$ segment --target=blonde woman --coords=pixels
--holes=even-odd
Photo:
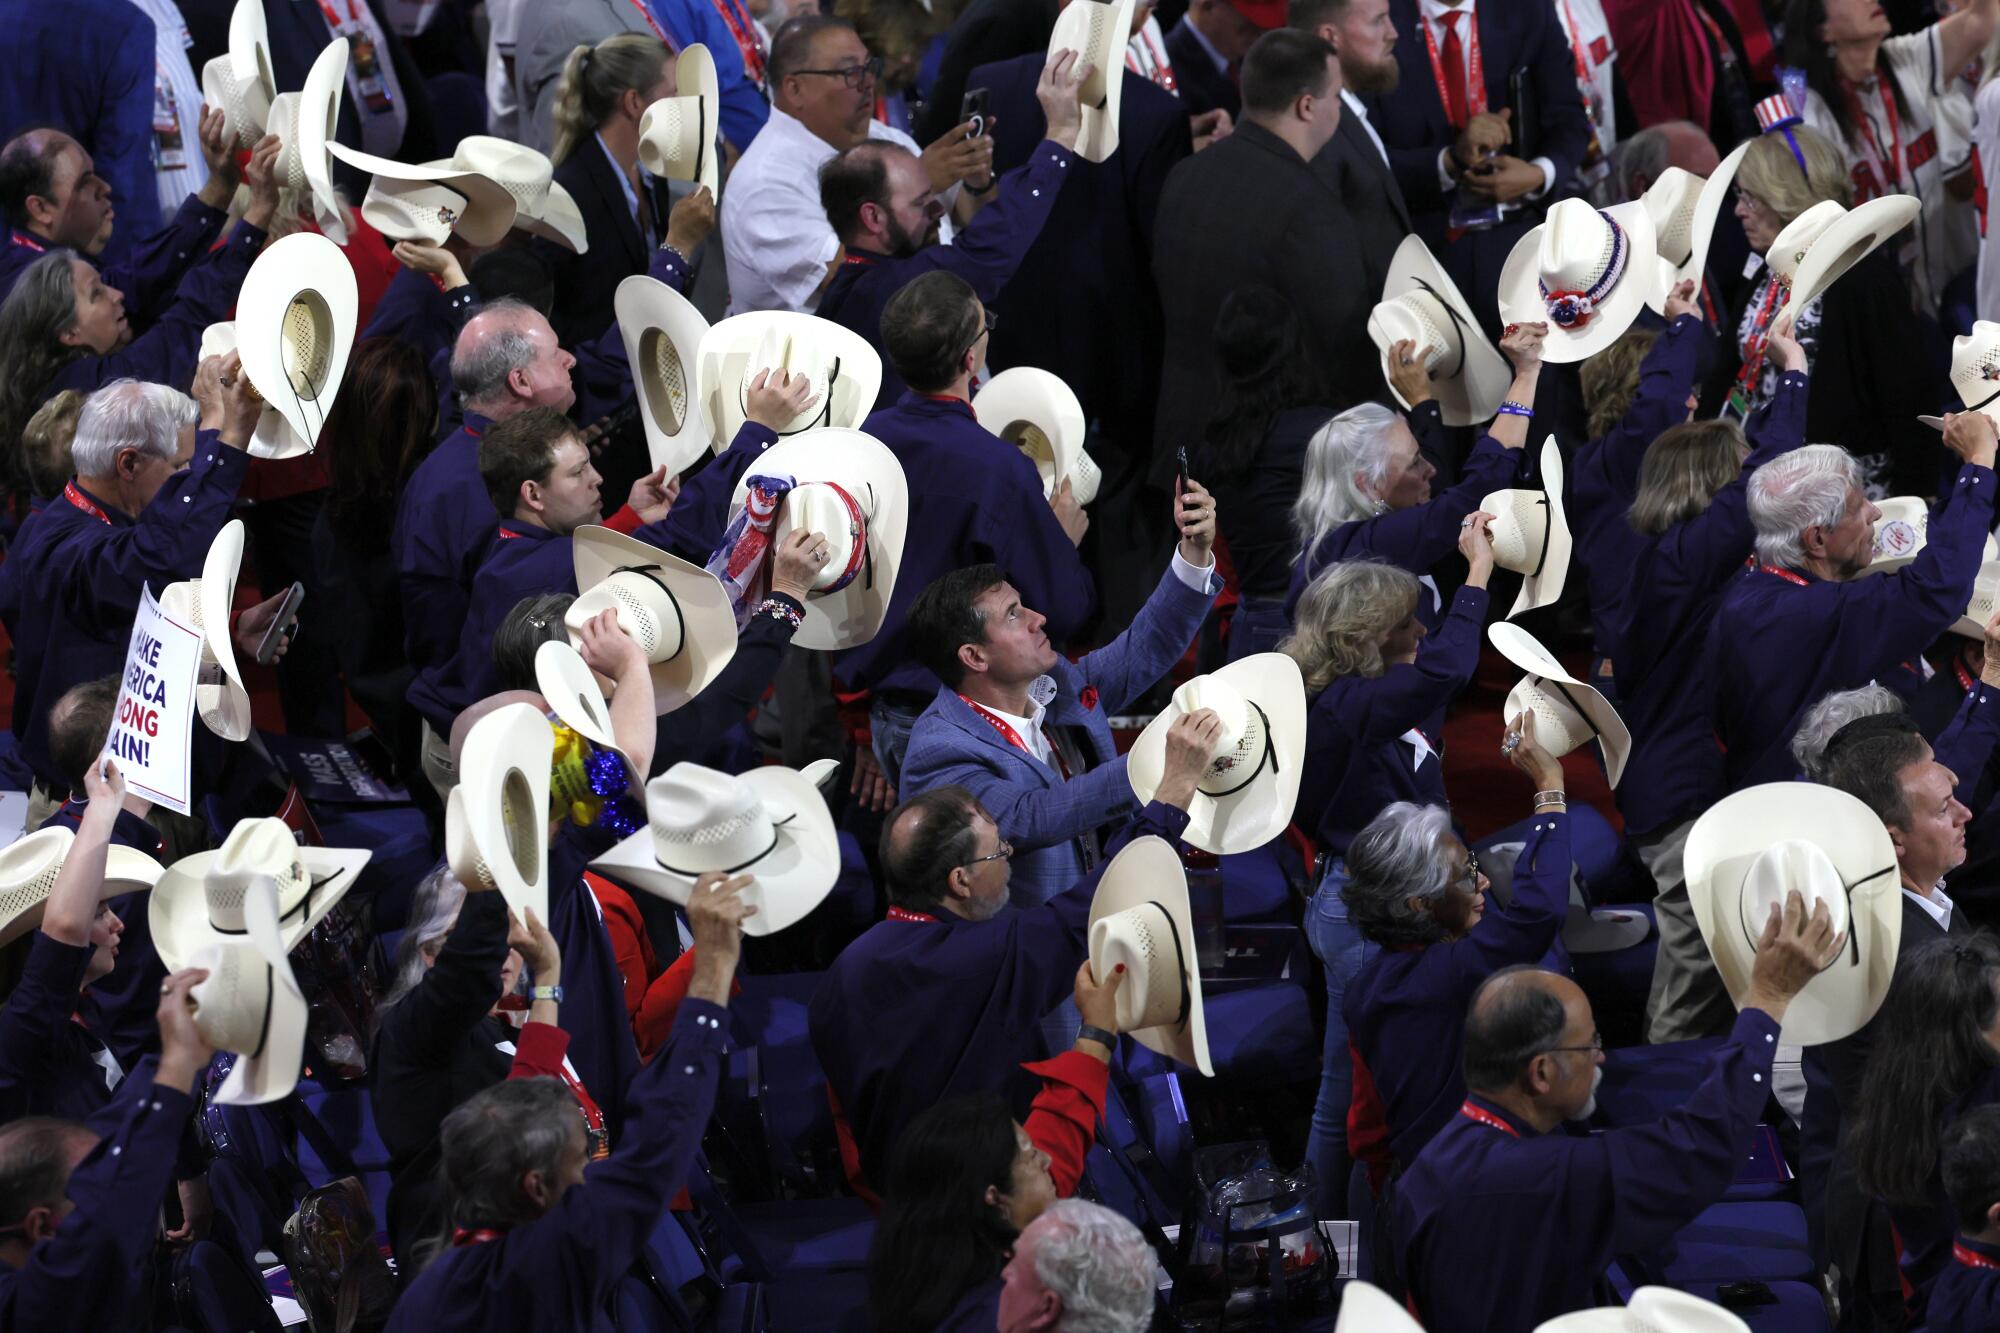
[[[1311,701],[1296,823],[1314,833],[1324,871],[1304,922],[1309,941],[1325,967],[1328,990],[1326,1061],[1307,1146],[1325,1204],[1344,1199],[1347,1174],[1346,1118],[1352,1082],[1342,1007],[1346,985],[1366,962],[1367,946],[1341,894],[1349,876],[1344,859],[1349,844],[1384,808],[1397,801],[1448,808],[1439,749],[1445,706],[1476,670],[1493,558],[1489,514],[1475,511],[1460,519],[1458,545],[1469,571],[1436,635],[1428,637],[1417,610],[1429,594],[1410,571],[1370,560],[1335,563],[1317,575],[1299,600],[1293,633],[1279,648],[1299,663]]]
[[[698,188],[674,203],[667,180],[654,177],[639,162],[639,124],[648,106],[677,92],[673,58],[665,44],[652,36],[626,33],[574,49],[565,63],[554,108],[551,160],[556,164],[555,179],[570,193],[584,221],[588,249],[579,255],[548,241],[535,246],[552,270],[557,295],[550,319],[565,346],[590,341],[610,327],[616,287],[626,277],[647,273],[655,249],[672,251],[682,272],[691,269],[696,250],[714,229],[717,203],[706,188]]]

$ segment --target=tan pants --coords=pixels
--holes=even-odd
[[[1635,846],[1656,887],[1655,905],[1659,939],[1647,1008],[1648,1040],[1655,1044],[1718,1035],[1730,1031],[1736,1012],[1715,968],[1711,953],[1702,937],[1687,893],[1683,860],[1685,845],[1693,823],[1689,820]]]
[[[420,766],[424,775],[433,787],[441,801],[447,800],[450,792],[458,783],[458,776],[452,757],[448,737],[440,738],[428,723],[424,721],[422,728]]]

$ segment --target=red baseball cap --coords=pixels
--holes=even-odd
[[[1285,26],[1287,21],[1287,0],[1230,0],[1232,7],[1246,19],[1259,28],[1267,31]]]

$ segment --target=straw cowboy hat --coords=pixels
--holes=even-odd
[[[267,399],[246,452],[253,457],[279,459],[295,457],[313,451],[313,443],[300,438],[283,415]],[[226,355],[239,349],[234,320],[211,324],[204,329],[198,353],[200,359]]]
[[[1093,976],[1101,982],[1121,963],[1127,972],[1116,998],[1118,1028],[1146,1047],[1212,1076],[1192,915],[1183,862],[1171,843],[1155,835],[1132,839],[1105,867],[1091,903],[1088,931],[1088,960]]]
[[[272,102],[266,128],[283,140],[273,171],[280,185],[310,196],[313,216],[320,231],[338,246],[347,242],[344,220],[332,176],[332,156],[327,148],[338,119],[349,58],[349,41],[343,37],[332,40],[316,58],[299,93],[280,93]]]
[[[203,101],[224,112],[226,129],[233,135],[237,150],[249,150],[263,136],[276,91],[266,20],[261,0],[237,0],[231,15],[227,52],[206,62],[202,71]]]
[[[309,448],[316,441],[342,381],[358,325],[358,296],[353,268],[338,246],[324,236],[302,231],[267,244],[246,275],[237,297],[235,333],[243,370],[254,388]]]
[[[1597,689],[1571,675],[1533,636],[1517,625],[1503,621],[1488,625],[1488,640],[1511,662],[1528,674],[1509,693],[1502,714],[1508,718],[1531,712],[1535,715],[1536,741],[1556,759],[1595,741],[1600,745],[1609,786],[1616,787],[1632,746],[1629,731],[1611,704]]]
[[[781,441],[765,452],[738,483],[729,508],[732,520],[743,504],[754,477],[790,477],[793,483],[772,526],[773,548],[796,528],[823,533],[830,553],[808,593],[804,620],[792,642],[801,647],[824,650],[852,647],[870,641],[882,627],[902,561],[909,514],[908,485],[900,463],[883,444],[860,430],[824,429],[804,438]]]
[[[1733,177],[1751,141],[1747,140],[1732,151],[1706,180],[1676,167],[1667,167],[1641,198],[1654,223],[1660,278],[1659,288],[1649,295],[1647,305],[1657,314],[1663,313],[1666,298],[1681,281],[1693,280],[1699,289],[1705,280],[1707,254],[1717,220],[1729,198]]]
[[[1102,477],[1100,468],[1083,447],[1087,429],[1085,416],[1077,396],[1061,378],[1041,368],[1022,366],[1002,371],[985,384],[972,399],[973,410],[985,428],[1021,450],[1035,465],[1042,479],[1045,496],[1052,496],[1064,478],[1071,480],[1073,499],[1086,506],[1097,496]]]
[[[1990,553],[1976,576],[1973,591],[1964,614],[1951,626],[1951,632],[1982,641],[1985,636],[1985,624],[2000,607],[2000,564]]]
[[[448,165],[495,181],[513,197],[517,208],[512,226],[582,255],[588,249],[585,220],[569,191],[553,179],[554,165],[545,154],[508,140],[488,135],[472,135],[462,139]]]
[[[1505,398],[1514,373],[1502,354],[1489,342],[1457,286],[1436,261],[1419,236],[1407,236],[1394,254],[1381,300],[1370,313],[1367,332],[1382,354],[1383,373],[1401,407],[1411,407],[1395,390],[1389,362],[1395,342],[1409,340],[1423,356],[1445,425],[1462,427],[1492,418]]]
[[[597,749],[618,754],[624,761],[629,779],[643,782],[645,774],[639,772],[629,754],[618,746],[612,729],[610,705],[596,677],[578,650],[567,641],[551,640],[538,646],[534,663],[538,689],[557,722],[584,737]]]
[[[196,710],[204,724],[224,741],[245,741],[252,727],[251,703],[236,660],[231,630],[232,611],[245,543],[243,521],[233,518],[223,525],[206,553],[201,578],[169,584],[159,596],[160,611],[170,619],[198,632],[202,640],[202,667],[195,691]]]
[[[279,1100],[293,1091],[302,1067],[310,1008],[291,966],[280,926],[278,894],[273,880],[262,878],[244,886],[240,899],[243,939],[212,939],[198,948],[189,965],[206,969],[210,975],[191,989],[195,1025],[209,1046],[238,1056],[214,1099],[224,1105],[256,1105]]]
[[[1890,497],[1876,502],[1881,514],[1873,527],[1871,563],[1861,571],[1862,576],[1894,572],[1912,563],[1928,544],[1929,504],[1920,497]],[[2000,544],[1989,532],[1985,541],[1983,559],[1989,561],[2000,558]]]
[[[744,900],[759,910],[742,925],[746,935],[768,935],[796,923],[821,903],[838,879],[841,859],[834,821],[815,782],[805,774],[782,766],[764,766],[734,776],[682,761],[646,784],[647,828],[628,837],[592,863],[592,869],[685,907],[697,878],[706,873],[748,874],[756,881],[741,892]]]
[[[1788,890],[1800,890],[1809,913],[1818,901],[1827,903],[1835,931],[1847,934],[1840,954],[1787,1007],[1780,1040],[1789,1044],[1818,1045],[1853,1034],[1873,1016],[1885,996],[1897,958],[1902,924],[1898,863],[1891,837],[1880,819],[1863,801],[1836,789],[1806,782],[1780,782],[1742,789],[1710,807],[1690,830],[1684,854],[1687,887],[1697,922],[1731,998],[1740,1006],[1748,989],[1756,951],[1772,906],[1783,904]]]
[[[681,472],[702,457],[714,438],[698,388],[697,369],[701,345],[711,326],[692,303],[668,285],[647,275],[632,275],[621,281],[615,293],[614,309],[637,391],[652,466],[665,466],[671,474]]]
[[[516,197],[498,180],[452,160],[412,165],[362,152],[335,142],[327,146],[336,158],[372,177],[361,208],[363,218],[387,238],[441,245],[454,232],[476,247],[497,246],[517,221]]]
[[[1954,338],[1950,370],[1950,380],[1966,411],[1980,411],[2000,425],[2000,323],[1980,319],[1973,326],[1971,332]],[[1941,416],[1920,415],[1917,420],[1942,431],[1944,423]]]
[[[1678,1289],[1645,1285],[1634,1290],[1627,1306],[1590,1309],[1569,1313],[1540,1324],[1534,1333],[1751,1333],[1748,1325],[1729,1310]]]
[[[1522,587],[1508,615],[1508,619],[1557,601],[1562,593],[1572,549],[1572,535],[1567,525],[1564,503],[1564,466],[1553,434],[1545,441],[1540,458],[1541,489],[1510,488],[1489,494],[1481,502],[1480,509],[1496,515],[1490,525],[1496,565],[1523,575]]]
[[[699,347],[699,389],[713,434],[712,447],[720,454],[745,421],[748,387],[760,371],[781,369],[806,376],[812,388],[811,406],[776,431],[782,438],[823,426],[857,430],[873,410],[882,379],[880,355],[863,337],[832,321],[793,312],[757,311],[725,318],[706,332]]]
[[[1092,71],[1076,89],[1082,115],[1075,151],[1087,161],[1102,163],[1119,147],[1119,114],[1125,70],[1125,49],[1131,33],[1134,0],[1115,0],[1111,3],[1098,3],[1094,0],[1072,0],[1059,14],[1047,48],[1049,56],[1066,49],[1077,52],[1075,67],[1092,66]]]
[[[1787,224],[1773,240],[1766,253],[1766,264],[1787,289],[1787,296],[1773,320],[1795,306],[1801,309],[1821,295],[1852,266],[1917,217],[1922,206],[1915,196],[1894,194],[1867,201],[1850,210],[1833,201],[1818,202]]]
[[[75,838],[72,830],[59,824],[29,833],[0,849],[0,945],[5,945],[39,927],[48,896]],[[152,889],[164,872],[158,862],[144,853],[115,843],[108,846],[105,873],[96,893],[99,903],[125,893]]]
[[[617,610],[619,626],[637,642],[648,658],[658,715],[676,710],[702,691],[730,661],[736,649],[737,626],[730,598],[718,580],[705,570],[634,538],[591,524],[577,530],[573,538],[573,564],[579,595],[563,617],[572,644],[579,644],[583,623],[608,609]]]
[[[1547,322],[1550,327],[1543,349],[1544,362],[1565,363],[1583,360],[1618,340],[1654,295],[1660,280],[1653,221],[1643,202],[1633,201],[1599,211],[1581,199],[1564,199],[1549,208],[1546,221],[1526,232],[1504,261],[1499,287],[1499,306],[1504,323]]]
[[[1220,745],[1197,785],[1184,840],[1191,845],[1219,854],[1252,851],[1281,834],[1291,819],[1298,792],[1305,741],[1306,701],[1302,676],[1294,659],[1279,652],[1247,655],[1209,675],[1194,677],[1175,691],[1168,706],[1145,727],[1128,754],[1128,779],[1140,803],[1152,800],[1164,775],[1167,730],[1178,716],[1204,708],[1213,709],[1223,723]]]
[[[148,903],[148,921],[155,946],[170,971],[190,966],[196,951],[207,944],[239,941],[245,933],[245,897],[254,885],[266,881],[276,884],[278,928],[284,950],[295,948],[351,888],[372,854],[368,850],[300,846],[290,827],[277,817],[239,820],[218,850],[190,855],[175,862],[160,877]]]
[[[514,703],[497,708],[479,719],[466,734],[458,759],[459,781],[447,799],[445,836],[446,859],[454,876],[468,888],[497,889],[517,916],[531,909],[545,923],[548,918],[547,862],[553,734],[545,714],[527,703]]]
[[[704,45],[697,43],[683,48],[676,60],[676,95],[653,102],[641,115],[638,150],[642,166],[656,176],[695,182],[715,197],[719,191],[719,158],[716,148],[719,124],[719,83],[713,57]]]
[[[1412,1318],[1403,1305],[1381,1289],[1364,1280],[1354,1279],[1343,1284],[1341,1302],[1333,1333],[1423,1333],[1422,1327]]]

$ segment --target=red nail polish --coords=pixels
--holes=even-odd
[[[1121,974],[1126,970],[1124,964],[1117,964],[1114,969],[1115,973]]]

